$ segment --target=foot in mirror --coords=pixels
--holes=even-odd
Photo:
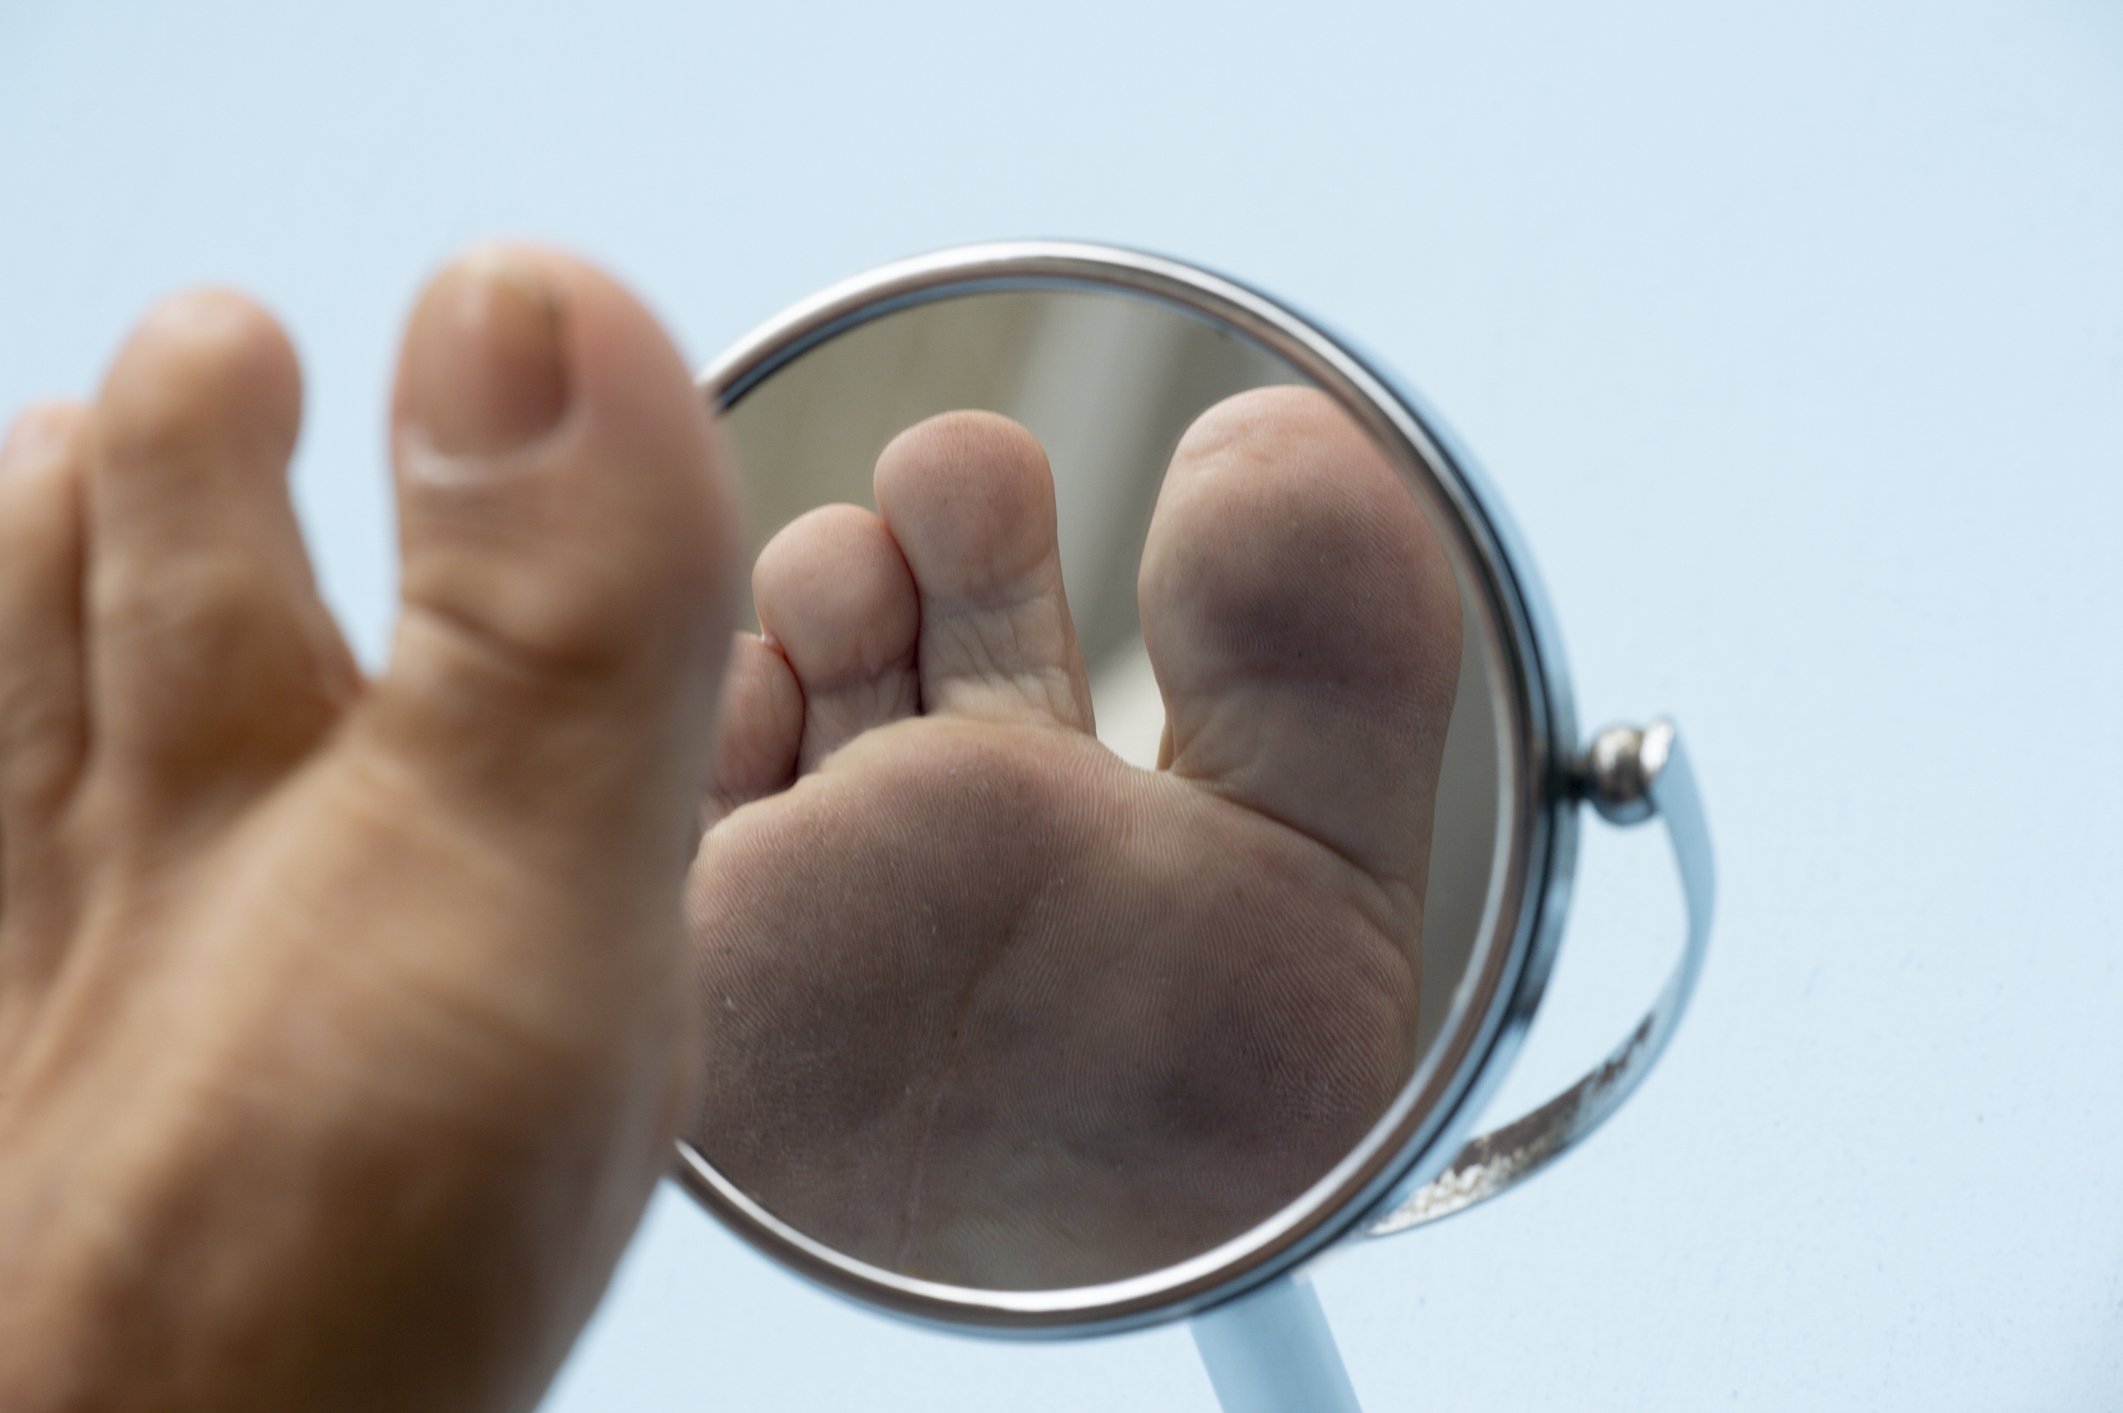
[[[1242,1233],[1301,1194],[1359,1141],[1414,1071],[1425,887],[1441,759],[1461,664],[1462,609],[1449,564],[1399,475],[1325,394],[1287,385],[1246,392],[1210,408],[1182,438],[1160,491],[1137,581],[1142,632],[1167,715],[1157,770],[1131,767],[1099,744],[1056,551],[1054,488],[1038,442],[994,413],[950,413],[907,428],[876,462],[876,513],[847,504],[810,511],[760,553],[752,586],[764,636],[737,639],[703,842],[686,893],[704,1015],[701,1102],[687,1138],[726,1177],[795,1229],[878,1268],[970,1287],[1035,1290],[1093,1284],[1167,1266]]]

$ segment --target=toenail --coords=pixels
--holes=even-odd
[[[492,456],[518,449],[554,429],[564,413],[570,392],[562,304],[552,286],[540,274],[504,252],[481,252],[457,261],[432,283],[415,309],[407,332],[404,373],[407,417],[433,450],[447,456]]]

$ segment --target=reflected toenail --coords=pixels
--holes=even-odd
[[[506,252],[481,252],[457,261],[432,283],[414,310],[407,333],[404,370],[407,416],[434,450],[448,456],[491,456],[514,450],[550,431],[560,420],[570,395],[562,305],[550,283]]]

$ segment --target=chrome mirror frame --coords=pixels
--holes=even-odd
[[[1438,1040],[1363,1143],[1282,1212],[1237,1238],[1172,1267],[1103,1285],[1033,1292],[974,1289],[909,1278],[852,1260],[772,1216],[681,1140],[676,1177],[695,1197],[756,1248],[822,1285],[887,1313],[951,1330],[1023,1337],[1093,1336],[1199,1314],[1281,1279],[1344,1238],[1391,1234],[1450,1215],[1515,1185],[1581,1140],[1622,1104],[1659,1057],[1689,999],[1705,953],[1714,886],[1708,840],[1687,759],[1671,722],[1606,731],[1581,752],[1560,642],[1528,558],[1492,490],[1434,413],[1379,365],[1287,307],[1243,285],[1170,259],[1082,242],[1020,241],[962,247],[895,263],[831,287],[752,331],[700,375],[702,392],[717,410],[728,408],[775,371],[846,329],[919,304],[987,290],[1068,289],[1145,298],[1235,332],[1274,353],[1335,398],[1375,440],[1427,476],[1418,494],[1446,511],[1487,607],[1493,655],[1509,696],[1498,726],[1508,764],[1504,774],[1505,866],[1494,871],[1480,938]],[[1690,920],[1680,960],[1649,1013],[1599,1068],[1533,1114],[1462,1144],[1523,1042],[1557,955],[1575,862],[1579,805],[1587,800],[1617,824],[1664,818],[1675,849]]]

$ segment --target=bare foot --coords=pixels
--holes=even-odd
[[[739,541],[721,452],[684,368],[650,318],[610,281],[562,257],[515,249],[485,253],[444,273],[415,310],[397,383],[395,432],[406,601],[387,674],[364,683],[315,592],[282,477],[299,421],[299,379],[288,341],[258,308],[228,293],[191,294],[158,309],[125,345],[92,407],[46,406],[20,419],[0,463],[0,1406],[10,1409],[507,1409],[532,1405],[593,1304],[659,1173],[687,1097],[692,1019],[679,905],[726,649]]]
[[[1319,393],[1282,387],[1238,396],[1203,415],[1179,448],[1162,492],[1139,583],[1141,620],[1168,712],[1162,769],[1138,771],[1100,747],[1060,580],[1052,485],[1042,451],[1020,426],[989,414],[952,414],[916,426],[885,450],[875,473],[880,517],[847,505],[812,512],[768,544],[753,579],[766,640],[739,637],[706,839],[688,889],[706,1013],[705,1097],[689,1136],[719,1169],[796,1227],[875,1266],[989,1289],[1054,1287],[1115,1279],[1196,1254],[1260,1221],[1316,1180],[1363,1134],[1412,1071],[1422,905],[1436,783],[1459,663],[1460,606],[1449,568],[1409,493],[1359,430]]]

